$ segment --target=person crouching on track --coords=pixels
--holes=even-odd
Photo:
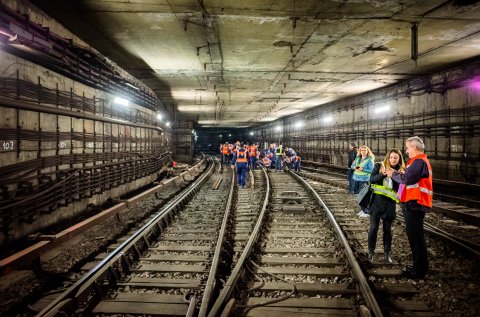
[[[392,224],[396,216],[396,205],[399,201],[397,194],[399,184],[386,175],[386,170],[391,168],[401,173],[405,170],[405,164],[401,153],[398,149],[394,148],[387,155],[382,163],[376,163],[370,178],[371,187],[373,191],[373,196],[369,207],[370,213],[370,227],[368,235],[368,261],[373,262],[380,220],[382,218],[383,226],[384,261],[387,263],[392,263],[391,255],[392,233]]]
[[[269,168],[271,167],[271,163],[272,163],[270,159],[266,156],[262,159],[261,165],[262,164],[265,168]]]
[[[371,172],[373,171],[375,158],[371,150],[365,145],[360,146],[360,155],[357,156],[352,165],[350,169],[354,170],[353,177],[354,182],[355,180],[354,186],[354,190],[355,194],[358,194],[363,185],[363,184],[367,183],[370,179]],[[361,217],[368,217],[368,214],[362,209],[357,215]]]
[[[237,170],[237,175],[238,185],[242,187],[243,188],[245,188],[246,184],[246,176],[248,172],[248,166],[249,154],[245,149],[243,144],[244,143],[240,144],[239,149],[235,152],[233,156],[231,168],[234,169],[234,168],[236,164]]]

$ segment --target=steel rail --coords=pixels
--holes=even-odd
[[[208,311],[209,305],[213,297],[217,279],[218,268],[220,264],[221,256],[223,250],[227,235],[227,230],[228,222],[230,218],[233,208],[233,195],[235,191],[236,186],[235,179],[235,173],[232,172],[231,183],[229,194],[220,231],[217,239],[214,256],[206,284],[198,316],[202,317],[206,316]],[[220,167],[221,169],[221,162]]]
[[[248,241],[231,274],[208,314],[207,317],[215,317],[219,315],[231,299],[234,290],[238,280],[240,277],[244,269],[245,262],[250,255],[254,245],[257,241],[260,234],[260,229],[264,221],[267,207],[270,197],[270,183],[267,172],[264,167],[262,169],[266,182],[266,190],[265,197],[262,208],[257,219],[255,226],[253,229]]]
[[[359,284],[361,292],[365,299],[367,307],[373,312],[374,316],[379,317],[383,316],[383,314],[378,303],[358,262],[342,230],[338,224],[333,214],[329,209],[315,190],[300,176],[295,173],[287,171],[292,175],[305,187],[310,191],[317,201],[323,208],[328,218],[336,233],[339,240],[345,249],[345,254],[352,268],[353,274]]]
[[[444,240],[448,242],[453,244],[465,252],[470,254],[475,258],[480,260],[480,246],[474,242],[458,237],[439,228],[431,224],[424,220],[424,231],[436,237]],[[333,181],[328,181],[328,183],[338,187],[340,184]],[[405,222],[402,215],[397,215],[401,221]],[[435,204],[433,206],[435,209]]]
[[[474,242],[458,237],[435,226],[427,222],[424,222],[424,231],[434,236],[452,244],[459,248],[465,252],[470,254],[479,261],[480,259],[480,246]],[[403,215],[396,215],[401,221],[405,222]]]
[[[211,174],[214,170],[214,166],[209,158],[210,166],[197,181],[190,185],[174,198],[165,205],[157,214],[157,215],[136,232],[74,284],[36,315],[36,317],[52,317],[58,314],[69,315],[67,312],[75,311],[82,302],[88,300],[92,301],[94,297],[91,293],[102,293],[101,288],[101,283],[97,282],[110,274],[115,276],[116,274],[112,268],[116,264],[118,264],[128,271],[128,265],[130,261],[129,255],[133,252],[139,256],[139,251],[136,246],[141,240],[148,244],[148,235],[156,231],[161,231],[161,222],[172,212],[178,208],[195,193]]]

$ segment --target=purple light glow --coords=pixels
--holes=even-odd
[[[468,85],[469,87],[475,89],[473,90],[477,90],[480,91],[480,77],[476,77],[474,78],[470,81]]]

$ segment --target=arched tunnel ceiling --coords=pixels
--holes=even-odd
[[[408,0],[401,1],[381,0],[182,0],[101,0],[73,1],[35,0],[33,3],[154,90],[169,110],[179,119],[196,121],[202,126],[242,127],[267,122],[329,102],[385,86],[411,77],[430,73],[479,55],[480,49],[480,5],[478,1],[458,0],[454,1],[432,0],[428,1]],[[414,22],[418,24],[418,59],[416,64],[411,58],[411,27]]]

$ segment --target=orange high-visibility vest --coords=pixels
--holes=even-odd
[[[228,146],[224,145],[222,148],[222,154],[228,154],[229,150]]]
[[[423,154],[420,154],[409,160],[406,166],[407,169],[415,160],[420,159],[424,161],[427,165],[429,173],[429,177],[420,179],[417,183],[410,185],[406,185],[405,189],[400,198],[400,202],[405,202],[413,200],[416,200],[418,204],[426,206],[432,208],[433,192],[433,184],[432,169],[430,163],[427,158],[427,155]]]
[[[256,156],[257,147],[255,145],[251,145],[253,146],[250,146],[250,155],[251,157]]]
[[[247,163],[247,151],[246,153],[245,149],[239,149],[241,150],[237,150],[237,158],[236,162],[239,163]]]

